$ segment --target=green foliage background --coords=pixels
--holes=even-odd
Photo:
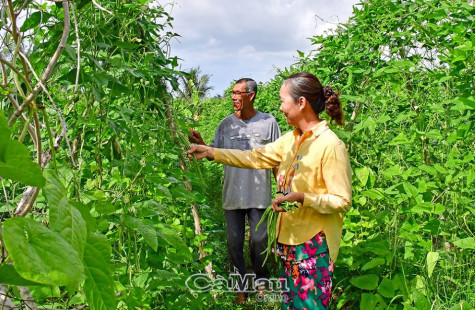
[[[101,1],[101,5],[113,14],[98,9],[88,0],[74,2],[77,17],[77,34],[73,27],[66,47],[47,86],[68,128],[70,149],[63,143],[42,173],[39,165],[31,162],[37,151],[28,135],[22,140],[24,121],[17,120],[10,129],[6,120],[15,112],[6,95],[12,95],[22,99],[10,73],[2,89],[0,123],[0,173],[4,193],[0,199],[1,242],[0,281],[7,289],[7,295],[21,306],[19,286],[28,286],[36,303],[49,308],[71,308],[87,303],[91,309],[231,309],[232,294],[194,293],[184,283],[190,275],[202,272],[210,260],[218,275],[228,274],[221,200],[222,168],[212,163],[187,162],[188,167],[180,166],[188,128],[198,128],[209,144],[220,121],[233,111],[229,98],[174,100],[171,95],[178,85],[178,78],[187,75],[177,70],[178,60],[167,53],[167,41],[176,35],[169,31],[172,19],[163,7],[147,1]],[[290,130],[279,110],[279,88],[286,76],[298,71],[309,71],[340,91],[346,113],[346,127],[334,129],[347,145],[352,160],[354,196],[352,209],[345,216],[343,242],[335,273],[332,309],[471,309],[475,305],[474,256],[475,242],[474,199],[474,67],[475,59],[474,8],[465,1],[371,0],[357,4],[348,23],[339,26],[335,32],[310,38],[315,51],[301,57],[293,67],[283,69],[272,80],[260,86],[256,106],[260,111],[272,113],[278,120],[283,132]],[[42,72],[54,51],[63,29],[61,5],[27,3],[31,13],[19,29],[34,45],[28,56],[36,72]],[[61,132],[62,124],[57,111],[43,92],[27,112],[38,115],[56,133]],[[24,219],[12,215],[27,185],[42,187],[33,209]],[[192,204],[198,205],[203,233],[196,236],[191,208]],[[251,298],[247,308],[280,308],[278,304],[257,302]],[[43,128],[40,135],[46,152],[52,151],[48,131]],[[80,37],[80,71],[78,87],[75,91],[78,50],[76,34]],[[199,260],[199,247],[209,256]],[[13,1],[14,8],[19,8],[24,2]]]

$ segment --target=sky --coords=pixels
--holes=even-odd
[[[267,82],[277,73],[276,68],[284,69],[294,63],[299,51],[308,52],[312,49],[310,37],[336,27],[336,23],[347,21],[353,10],[352,6],[361,1],[353,0],[244,0],[239,1],[221,0],[176,0],[169,12],[174,19],[172,23],[174,32],[182,36],[171,41],[171,56],[177,56],[183,60],[179,62],[183,71],[200,66],[202,74],[211,74],[210,85],[215,88],[209,92],[210,96],[221,94],[234,81],[243,77],[249,77],[259,82]]]

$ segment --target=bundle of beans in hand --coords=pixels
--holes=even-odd
[[[266,253],[266,256],[263,265],[264,265],[272,251],[273,248],[275,252],[275,258],[277,262],[276,246],[277,240],[277,221],[279,216],[279,212],[274,212],[271,206],[266,209],[261,219],[257,225],[255,230],[257,231],[260,225],[267,219],[268,223],[267,224],[268,242],[266,250],[261,254]],[[298,209],[297,203],[290,203],[286,201],[278,205],[285,210],[282,212],[293,212],[294,209]]]

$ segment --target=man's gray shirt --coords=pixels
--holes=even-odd
[[[271,169],[254,169],[238,168],[224,165],[224,172],[223,201],[223,208],[227,210],[255,208],[267,208],[271,203]],[[215,136],[210,146],[218,148],[248,150],[255,148],[259,148],[266,144],[274,141],[280,137],[281,133],[275,118],[270,114],[258,112],[255,116],[248,120],[243,121],[239,119],[233,114],[225,118],[220,124],[215,132]]]

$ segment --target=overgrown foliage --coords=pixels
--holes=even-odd
[[[475,171],[474,158],[474,70],[475,59],[474,8],[465,1],[405,1],[373,0],[357,4],[349,23],[339,26],[334,33],[310,38],[316,49],[311,54],[302,56],[298,64],[276,76],[266,89],[266,94],[260,97],[264,103],[278,97],[278,89],[283,78],[294,71],[308,71],[316,74],[324,85],[329,84],[340,91],[346,104],[347,124],[344,130],[335,129],[348,146],[354,172],[353,186],[354,190],[353,208],[346,214],[341,254],[336,266],[334,292],[336,308],[359,309],[428,309],[471,308],[475,303],[474,235],[475,223],[473,218],[475,199],[473,188]]]
[[[194,299],[193,308],[201,308],[211,295],[194,296],[184,285],[188,275],[204,271],[209,262],[203,257],[212,250],[205,246],[206,234],[200,230],[199,214],[190,206],[205,198],[184,185],[192,181],[203,184],[199,176],[185,174],[188,168],[180,163],[185,126],[181,116],[175,116],[170,93],[178,84],[177,58],[168,56],[168,42],[175,34],[168,31],[171,19],[163,7],[148,1],[84,1],[58,3],[27,1],[3,1],[2,6],[2,89],[0,127],[0,174],[2,181],[1,227],[2,231],[0,270],[3,308],[30,307],[31,303],[54,308],[84,308],[87,304],[90,309],[132,309],[187,308]],[[38,154],[36,164],[32,164],[30,154]]]

